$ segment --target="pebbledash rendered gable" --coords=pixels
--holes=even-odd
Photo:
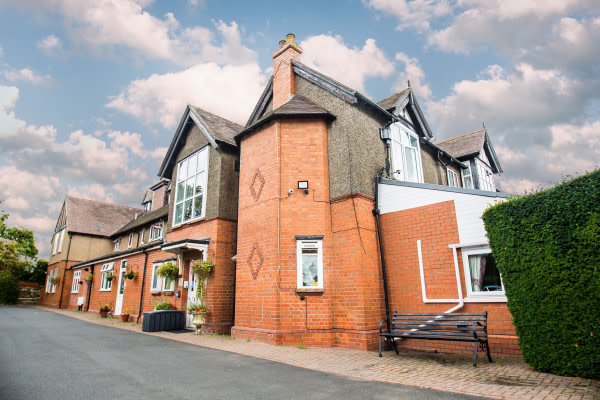
[[[303,96],[334,115],[336,119],[328,124],[328,158],[329,166],[330,198],[332,199],[358,192],[373,197],[375,192],[374,177],[385,164],[386,155],[384,143],[379,136],[379,128],[386,126],[388,122],[382,117],[376,117],[358,103],[354,105],[348,103],[296,74],[296,94]]]
[[[177,156],[171,179],[171,183],[177,181],[177,175],[178,171],[177,164],[186,157],[192,154],[204,146],[208,146],[209,156],[208,177],[206,195],[206,211],[204,220],[220,217],[237,221],[238,188],[239,174],[235,169],[235,164],[239,157],[236,149],[232,146],[220,143],[219,150],[215,149],[195,124],[190,124],[185,140],[185,144]],[[170,195],[170,204],[168,220],[168,227],[172,228],[173,214],[173,205],[175,201],[176,188],[173,183]]]

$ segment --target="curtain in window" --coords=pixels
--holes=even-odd
[[[483,278],[485,274],[486,264],[486,255],[478,255],[476,256],[469,256],[469,266],[471,275],[472,291],[476,291],[478,292],[483,291]]]

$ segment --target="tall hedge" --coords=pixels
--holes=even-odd
[[[508,308],[512,314],[524,361],[537,370],[562,375],[600,379],[600,169],[545,191],[513,199],[488,209],[483,216],[491,248],[502,276],[508,300]]]

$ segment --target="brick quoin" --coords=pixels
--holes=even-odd
[[[431,205],[381,215],[381,226],[391,311],[404,312],[444,312],[458,303],[438,304],[424,304],[422,299],[417,243],[421,239],[425,281],[428,299],[442,298],[453,299],[458,298],[452,249],[447,245],[460,243],[454,204],[453,200]],[[479,313],[488,311],[488,331],[491,351],[493,355],[516,355],[520,354],[515,331],[506,303],[465,303],[464,307],[456,312]],[[413,349],[465,354],[473,354],[473,344],[447,342],[443,341],[403,340],[397,342],[402,347]],[[467,293],[460,249],[458,255],[463,296]]]

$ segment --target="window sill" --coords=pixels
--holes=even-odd
[[[296,292],[299,293],[324,293],[326,289],[322,288],[314,288],[304,287],[302,288],[296,288]]]
[[[110,289],[101,289],[98,291],[103,292],[109,292],[112,290]]]
[[[469,303],[495,303],[502,302],[506,303],[508,301],[507,300],[506,296],[502,295],[486,296],[482,295],[478,296],[472,295],[465,298],[464,297],[464,302]]]
[[[151,295],[156,296],[161,295],[161,291],[159,290],[152,290],[151,293]]]

